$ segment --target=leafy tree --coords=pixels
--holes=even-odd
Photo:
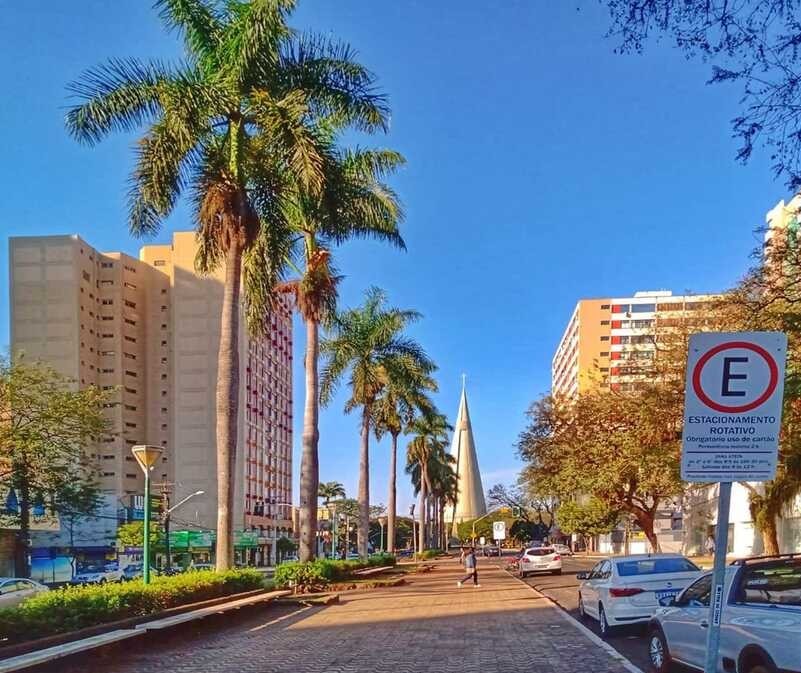
[[[765,554],[779,554],[777,521],[801,493],[801,364],[801,276],[798,272],[801,256],[798,214],[784,232],[775,232],[764,249],[759,251],[759,261],[726,298],[724,305],[724,318],[727,329],[734,331],[753,331],[774,330],[784,332],[788,338],[788,349],[777,473],[773,480],[759,484],[741,482],[749,491],[751,512],[756,527],[761,533]]]
[[[347,413],[359,408],[361,412],[360,431],[361,436],[359,482],[359,498],[360,506],[358,546],[360,556],[366,559],[369,522],[369,443],[374,405],[396,372],[410,372],[421,375],[431,370],[433,365],[419,344],[405,335],[406,327],[420,317],[418,312],[385,307],[386,298],[384,292],[374,287],[368,291],[364,306],[339,313],[332,320],[328,337],[322,341],[321,350],[326,359],[321,379],[321,403],[329,404],[341,379],[349,372],[350,396],[344,408]]]
[[[27,364],[20,358],[0,359],[0,485],[8,493],[0,523],[19,528],[16,549],[17,574],[29,576],[28,553],[32,512],[38,510],[73,516],[88,516],[95,512],[98,505],[96,477],[97,467],[88,460],[85,450],[88,445],[110,431],[110,425],[103,412],[103,406],[109,402],[110,394],[92,386],[78,391],[73,383],[43,363]]]
[[[290,539],[282,535],[276,542],[276,551],[279,561],[283,559],[288,555],[296,551],[298,545]]]
[[[387,534],[387,548],[391,553],[395,548],[397,477],[397,450],[398,438],[411,424],[417,414],[433,413],[434,406],[427,393],[438,391],[437,383],[427,373],[419,374],[405,370],[394,369],[392,374],[373,408],[373,425],[376,439],[380,440],[385,434],[389,434],[391,439]]]
[[[643,530],[653,550],[658,551],[659,545],[654,529],[655,514],[662,501],[683,491],[679,473],[680,440],[683,406],[682,381],[671,379],[664,382],[651,384],[636,392],[598,391],[582,394],[573,402],[546,397],[533,404],[528,413],[529,424],[518,440],[518,453],[528,464],[523,473],[524,479],[536,484],[539,490],[567,500],[578,494],[587,494],[598,498],[610,509],[630,513]]]
[[[501,484],[496,484],[490,488],[487,494],[487,502],[490,508],[508,508],[529,527],[519,526],[520,531],[528,530],[531,535],[530,539],[541,539],[549,534],[554,522],[554,517],[557,501],[556,497],[539,495],[531,484],[525,484],[525,488],[520,486],[505,486]]]
[[[143,547],[144,541],[144,522],[140,521],[133,521],[118,526],[116,538],[118,547]],[[160,524],[157,522],[151,522],[149,540],[152,545],[156,545],[160,540]]]
[[[344,498],[346,494],[344,487],[340,482],[331,481],[329,482],[320,483],[318,489],[318,497],[323,499],[325,505],[327,506],[331,500],[339,498]]]
[[[790,188],[795,191],[801,186],[801,112],[797,103],[801,90],[801,80],[798,76],[801,54],[801,23],[798,18],[798,3],[794,0],[667,0],[603,0],[608,6],[611,18],[610,35],[617,40],[620,52],[642,52],[649,38],[665,36],[689,58],[699,58],[711,64],[710,83],[735,83],[742,88],[741,111],[732,121],[733,133],[742,143],[737,156],[740,161],[748,161],[757,143],[769,146],[775,174],[785,177]]]
[[[368,238],[381,240],[406,249],[397,227],[402,218],[401,206],[394,191],[381,180],[404,162],[401,154],[387,150],[365,150],[343,151],[333,146],[333,134],[331,143],[322,154],[323,189],[318,193],[299,191],[293,198],[288,213],[288,223],[295,242],[290,258],[301,260],[302,266],[296,278],[279,285],[279,291],[291,294],[305,324],[307,337],[305,361],[306,402],[304,408],[303,450],[301,460],[300,498],[301,560],[309,560],[314,549],[316,517],[315,489],[318,481],[319,403],[319,328],[335,314],[339,277],[332,263],[332,248],[352,238]]]
[[[561,504],[556,514],[556,518],[560,531],[568,535],[576,534],[583,538],[590,537],[611,532],[618,523],[620,516],[619,512],[609,508],[606,504],[597,498],[590,497],[585,503],[577,500],[567,500]]]
[[[452,458],[446,452],[449,431],[453,429],[448,423],[444,415],[437,413],[429,413],[415,419],[406,432],[414,436],[407,446],[407,459],[406,472],[411,476],[416,496],[419,492],[420,500],[418,553],[428,548],[429,540],[428,530],[429,508],[429,497],[434,491],[433,475],[444,464],[449,465],[448,458]]]
[[[176,65],[118,58],[85,72],[69,89],[79,101],[67,114],[66,125],[73,137],[92,145],[113,131],[133,132],[144,126],[148,129],[136,144],[136,164],[131,178],[129,226],[134,235],[153,235],[172,211],[182,193],[189,193],[200,245],[195,267],[203,274],[223,269],[224,283],[217,376],[217,412],[216,417],[218,508],[216,563],[219,570],[230,568],[233,557],[233,483],[236,461],[239,402],[239,308],[242,295],[248,326],[254,335],[265,332],[292,242],[287,210],[295,193],[319,197],[325,184],[324,157],[328,137],[320,132],[322,119],[338,128],[352,127],[369,132],[386,128],[388,112],[384,99],[374,91],[374,76],[355,61],[350,47],[313,35],[296,33],[287,25],[295,0],[158,0],[156,6],[165,28],[183,37],[185,59]],[[311,507],[316,507],[316,486],[311,492]]]
[[[506,524],[507,532],[511,533],[511,529],[516,520],[509,509],[505,508],[501,508],[480,519],[463,521],[457,527],[459,539],[464,542],[469,542],[473,541],[473,532],[476,540],[483,537],[488,541],[493,541],[493,524],[497,521],[504,521]]]

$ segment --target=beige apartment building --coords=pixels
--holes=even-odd
[[[216,526],[215,394],[223,276],[199,277],[194,271],[195,241],[193,232],[174,233],[171,244],[143,246],[138,260],[121,253],[100,253],[77,236],[18,237],[10,239],[11,346],[28,359],[42,359],[82,386],[95,385],[115,392],[107,412],[115,431],[85,451],[97,466],[101,488],[119,512],[136,511],[143,489],[143,476],[131,454],[132,445],[150,442],[166,449],[153,481],[168,483],[174,502],[193,492],[205,491],[173,514],[173,529],[212,532]],[[274,559],[276,538],[291,532],[292,468],[292,320],[288,306],[273,314],[268,335],[253,339],[243,328],[240,340],[241,379],[238,465],[235,486],[235,524],[238,560],[266,566]],[[198,561],[210,554],[210,547],[194,549]],[[117,526],[114,520],[105,526],[108,533]]]

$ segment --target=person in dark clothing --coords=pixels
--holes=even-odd
[[[467,572],[467,573],[462,579],[457,582],[457,586],[461,588],[465,582],[472,577],[473,579],[474,587],[479,587],[477,569],[477,561],[474,547],[470,547],[464,557],[464,566]]]

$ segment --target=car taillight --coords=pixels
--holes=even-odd
[[[555,554],[557,555],[554,555],[552,560],[554,561],[561,560],[561,556],[559,554]]]
[[[612,588],[608,591],[611,597],[628,597],[636,595],[644,592],[645,590],[638,588],[627,587],[625,588]]]

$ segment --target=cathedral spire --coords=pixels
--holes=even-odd
[[[449,507],[446,513],[446,520],[452,522],[454,536],[459,523],[482,516],[486,513],[486,507],[468,407],[465,381],[466,377],[463,373],[462,378],[462,389],[452,442],[451,451],[454,461],[458,487],[457,501],[455,507]]]

